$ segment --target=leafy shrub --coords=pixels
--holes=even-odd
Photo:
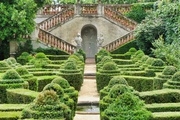
[[[180,71],[176,72],[172,77],[172,81],[176,81],[180,82]]]
[[[24,67],[18,67],[17,69],[16,67],[16,71],[17,71],[19,75],[24,75],[29,74],[28,70]]]
[[[104,63],[109,62],[113,62],[113,61],[111,56],[104,56],[100,62],[98,63],[104,65]]]
[[[143,57],[142,55],[141,61],[144,62],[150,57],[148,55],[144,55]]]
[[[30,61],[32,58],[33,60],[33,56],[31,56],[28,52],[24,52],[18,57],[17,58],[17,62],[23,65],[24,65]]]
[[[70,55],[68,59],[74,58],[76,61],[80,61],[80,58],[76,55],[72,54],[74,55]],[[82,62],[84,61],[82,60],[81,58]],[[81,55],[81,57],[82,57],[82,56]]]
[[[63,89],[69,88],[70,86],[67,80],[61,77],[56,77],[58,78],[53,79],[52,83],[56,83],[60,85]]]
[[[128,86],[128,84],[126,80],[124,80],[126,79],[120,76],[114,76],[109,82],[108,87],[110,88],[117,84],[122,84]]]
[[[132,46],[129,50],[129,52],[133,53],[138,51],[137,50],[137,49],[133,47]]]
[[[16,59],[12,57],[9,57],[7,60],[8,63],[12,63],[13,64],[17,63]]]
[[[5,61],[0,61],[0,67],[9,67],[8,63]]]
[[[52,90],[56,92],[59,98],[62,98],[64,96],[64,92],[63,88],[59,85],[55,83],[51,83],[47,84],[44,88],[43,91],[48,90]]]
[[[35,50],[33,51],[37,53],[41,52],[48,55],[70,55],[68,53],[62,50],[53,48],[42,48],[40,47]]]
[[[46,55],[44,53],[40,52],[41,53],[37,53],[35,56],[37,59],[46,58]]]
[[[164,66],[164,61],[160,59],[154,59],[151,65],[154,66]]]
[[[162,74],[165,75],[172,75],[177,72],[177,68],[173,66],[166,66],[164,69]]]
[[[4,74],[2,78],[3,80],[16,79],[21,79],[20,75],[13,69],[9,69],[11,70],[6,71],[6,73]]]
[[[104,64],[102,68],[104,70],[117,70],[118,68],[117,69],[117,64],[113,62],[108,62]]]
[[[149,65],[153,65],[152,64],[154,60],[154,58],[150,57],[146,60],[145,64]]]
[[[67,70],[77,70],[77,66],[76,66],[75,62],[71,61],[68,60],[68,62],[67,60],[64,66],[64,69]]]
[[[110,54],[107,50],[103,49],[101,49],[96,55],[96,63],[100,62],[103,58],[105,56],[110,56]]]
[[[86,53],[81,49],[80,49],[76,52],[82,55],[84,59],[85,62],[86,58]]]
[[[119,120],[128,120],[132,119],[143,120],[149,120],[152,116],[151,112],[150,112],[144,108],[145,105],[142,100],[141,100],[136,96],[131,93],[125,93],[121,95],[111,104],[109,106],[104,112],[103,116],[103,120],[112,120],[110,119]]]
[[[84,62],[84,57],[80,54],[76,52],[77,53],[72,54],[78,57],[80,59],[77,59],[83,62]],[[71,56],[70,55],[70,57],[71,57]]]

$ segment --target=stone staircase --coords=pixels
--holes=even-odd
[[[51,30],[56,28],[60,26],[73,19],[74,17],[79,16],[85,16],[85,17],[89,16],[93,16],[102,17],[120,26],[124,29],[128,31],[129,31],[129,33],[119,38],[104,46],[102,47],[108,51],[111,51],[116,49],[120,46],[127,42],[134,39],[133,32],[133,31],[136,27],[137,23],[130,19],[124,16],[123,14],[131,9],[131,6],[125,5],[112,5],[92,4],[78,4],[74,5],[56,5],[46,6],[38,12],[40,13],[38,14],[45,15],[53,15],[47,19],[44,20],[38,24],[38,35],[40,42],[45,43],[47,46],[56,48],[61,49],[71,54],[73,53],[76,47],[72,44],[67,42],[67,41],[60,38],[50,33]]]

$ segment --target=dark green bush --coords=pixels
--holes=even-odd
[[[50,55],[70,55],[68,53],[62,50],[53,48],[42,48],[40,47],[35,50],[33,51],[37,53],[42,52],[45,54]]]
[[[154,58],[150,57],[146,60],[145,64],[149,65],[153,65],[152,64],[154,60]]]
[[[86,58],[86,53],[81,49],[80,49],[76,52],[82,55],[84,59],[85,62]]]
[[[164,66],[166,64],[162,61],[164,60],[158,59],[154,59],[151,65],[154,66]]]
[[[41,119],[61,119],[72,120],[71,111],[68,106],[67,106],[59,101],[59,98],[57,94],[52,90],[48,90],[41,92],[34,101],[34,102],[28,105],[22,112],[22,119],[28,118]]]
[[[96,60],[96,63],[100,62],[103,58],[105,56],[110,56],[110,54],[107,50],[103,49],[101,49],[96,55],[95,62]]]
[[[73,61],[68,60],[68,61],[65,62],[64,67],[65,70],[77,70],[77,67],[75,62]]]
[[[69,88],[70,86],[67,80],[61,77],[56,77],[58,78],[53,79],[52,83],[56,83],[60,85],[63,89]]]
[[[6,61],[0,61],[0,68],[3,67],[10,67]]]
[[[144,108],[145,105],[142,100],[138,99],[140,98],[136,96],[131,93],[125,92],[125,93],[121,95],[111,104],[109,106],[104,112],[102,118],[104,120],[131,120],[129,119],[138,120],[149,120],[152,116],[151,112],[150,112]]]
[[[117,70],[118,68],[117,69],[117,64],[113,62],[107,62],[103,65],[102,69],[105,70]]]
[[[143,63],[147,61],[146,60],[150,57],[147,55],[143,55],[145,56],[142,56],[141,60]]]
[[[20,75],[13,69],[11,69],[7,71],[6,72],[3,76],[2,79],[4,80],[6,80],[13,79],[11,80],[16,79],[21,79]]]
[[[24,65],[30,61],[32,58],[33,60],[33,56],[31,55],[27,52],[23,52],[18,58],[17,56],[17,62],[23,65]]]
[[[22,76],[23,75],[29,74],[28,70],[24,67],[20,67],[16,68],[17,73]]]
[[[172,77],[172,81],[175,81],[180,82],[180,71],[176,72]]]
[[[133,47],[132,46],[129,50],[129,52],[133,53],[138,51],[137,50],[137,49]]]
[[[80,54],[76,52],[77,53],[72,54],[78,57],[80,61],[85,62],[84,57]],[[70,57],[72,58],[71,55]]]
[[[165,75],[172,75],[177,72],[177,68],[173,66],[166,66],[164,69],[162,74]]]

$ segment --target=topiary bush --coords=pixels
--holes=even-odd
[[[78,57],[81,62],[85,62],[84,57],[80,54],[76,52],[77,53],[72,54]],[[70,55],[70,57],[71,57],[71,56]]]
[[[164,66],[165,64],[163,60],[159,59],[154,59],[151,65],[154,66]]]
[[[0,68],[5,67],[10,67],[6,61],[0,61]]]
[[[31,55],[27,52],[23,52],[18,58],[17,56],[17,62],[23,65],[24,65],[30,61],[32,58],[33,60],[33,56]]]
[[[75,62],[70,60],[69,60],[65,62],[64,67],[65,70],[77,70],[77,67]]]
[[[103,65],[102,70],[117,70],[118,68],[117,69],[117,64],[113,62],[107,62]]]
[[[81,49],[80,49],[76,52],[82,55],[84,59],[85,62],[86,58],[86,53]]]
[[[17,71],[19,75],[24,75],[29,74],[28,70],[24,67],[18,67],[17,69],[16,67],[16,71]]]
[[[23,109],[22,114],[22,119],[27,119],[25,118],[31,119],[29,118],[38,119],[61,119],[72,120],[71,111],[68,106],[60,102],[58,95],[52,90],[46,90],[42,92],[41,92],[33,102],[34,103],[29,104],[26,108]]]
[[[143,101],[139,99],[140,98],[136,96],[131,93],[127,92],[118,96],[116,100],[108,106],[108,107],[102,114],[102,120],[132,120],[130,119],[137,120],[148,120],[152,118],[152,113],[145,109],[145,105]]]
[[[53,79],[52,83],[56,83],[62,87],[64,89],[71,87],[70,86],[70,85],[67,80],[61,77],[55,77],[57,78]]]
[[[166,66],[163,71],[162,74],[165,75],[172,75],[176,73],[177,72],[177,68],[173,66]]]
[[[96,60],[96,63],[100,62],[103,58],[105,56],[110,56],[110,54],[107,50],[103,49],[101,49],[96,55],[95,62]]]
[[[21,79],[20,75],[13,69],[9,69],[11,70],[5,71],[7,72],[3,75],[2,80],[16,79]]]
[[[145,64],[149,65],[153,65],[152,64],[154,60],[154,58],[150,57],[146,60]]]

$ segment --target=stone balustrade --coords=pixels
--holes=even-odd
[[[67,41],[61,39],[56,36],[55,36],[48,32],[42,29],[39,29],[39,33],[38,36],[40,41],[48,45],[48,46],[63,50],[71,54],[73,54],[75,49],[76,49],[76,46],[72,45],[72,44],[67,42]]]
[[[107,7],[104,7],[104,15],[110,19],[111,19],[119,23],[128,28],[130,29],[128,30],[134,30],[137,24],[136,22],[126,17],[122,14],[116,11],[114,11]]]
[[[127,34],[112,42],[102,47],[105,49],[110,52],[116,49],[120,46],[124,44],[125,43],[126,43],[134,39],[133,31],[131,31],[131,32]]]
[[[40,23],[39,22],[39,27],[44,30],[48,30],[58,25],[59,25],[63,24],[74,16],[74,8],[69,8],[65,10],[60,12],[57,14],[45,20]]]
[[[97,15],[98,13],[98,8],[97,10],[98,4],[81,4],[81,15]]]
[[[72,8],[73,5],[68,5],[70,4],[66,5],[58,4],[56,5],[47,5],[42,8],[38,10],[37,15],[54,15],[60,12],[69,8]]]
[[[116,11],[120,13],[124,14],[130,11],[132,6],[133,5],[127,4],[113,4],[111,5],[109,4],[104,6],[107,7],[114,11]]]

